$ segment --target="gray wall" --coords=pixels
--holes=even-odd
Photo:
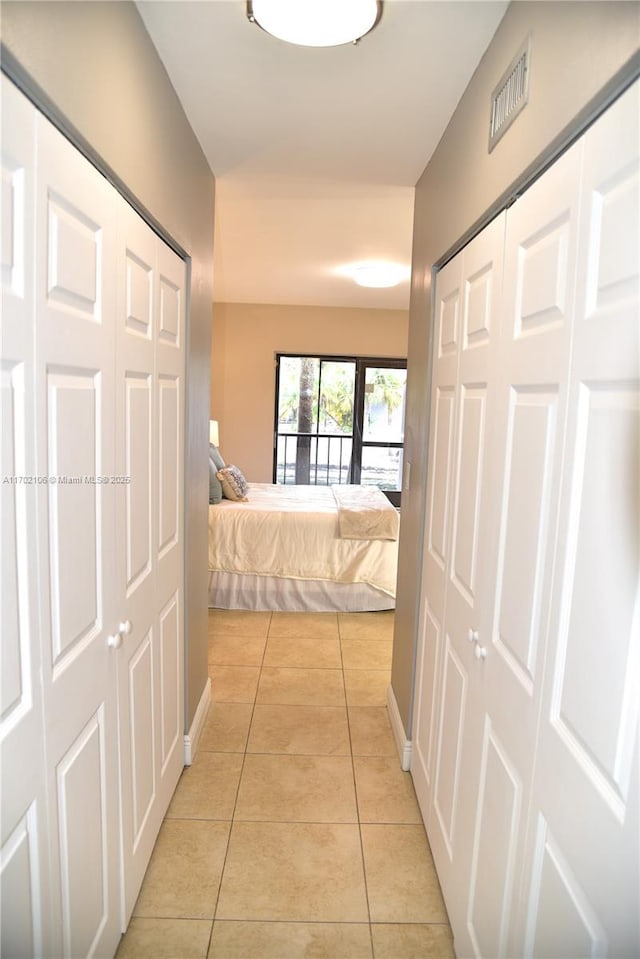
[[[506,195],[585,120],[583,116],[608,97],[610,90],[636,69],[640,35],[639,4],[635,2],[512,2],[416,188],[408,357],[408,391],[404,457],[411,461],[411,489],[403,498],[392,686],[407,736],[411,738],[412,695],[420,587],[423,515],[425,497],[431,314],[431,268]],[[532,42],[529,103],[490,155],[488,151],[489,96],[529,32]]]
[[[134,5],[128,2],[8,2],[1,5],[3,45],[137,199],[191,257],[191,297],[187,352],[186,496],[187,586],[185,600],[187,653],[186,672],[186,724],[190,724],[207,679],[207,580],[208,438],[214,205],[214,178]]]

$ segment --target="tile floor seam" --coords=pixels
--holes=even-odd
[[[360,818],[360,807],[355,770],[355,759],[353,749],[353,743],[351,725],[349,718],[349,708],[347,701],[346,709],[352,777],[356,807],[356,813],[358,821],[358,834],[360,853],[360,858],[363,878],[364,890],[367,908],[369,940],[371,951],[371,956],[375,958],[375,952],[373,938],[371,919],[371,910],[362,836],[362,832]],[[343,679],[346,699],[346,680],[344,676],[344,661],[342,645],[342,640],[340,643],[340,653],[342,665]],[[338,620],[340,624],[340,616]]]
[[[267,645],[270,626],[272,619],[271,613],[267,623],[265,643],[259,668],[258,681],[253,699],[245,747],[242,753],[242,760],[231,815],[230,826],[225,849],[215,901],[213,905],[213,916],[210,940],[208,953],[211,947],[211,940],[216,919],[229,852],[235,819],[235,814],[247,753],[248,741],[255,711],[259,681]],[[214,704],[212,701],[209,706],[210,710]]]

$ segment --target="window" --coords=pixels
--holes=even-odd
[[[379,486],[395,506],[400,504],[407,360],[276,354],[276,395],[273,482],[318,485],[353,483]]]

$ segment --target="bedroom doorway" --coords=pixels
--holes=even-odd
[[[400,506],[406,383],[406,359],[276,354],[276,395],[274,437],[273,481],[280,484],[323,485],[354,483],[379,486],[395,506]]]

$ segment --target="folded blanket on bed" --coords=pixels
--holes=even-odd
[[[338,510],[340,536],[344,539],[381,540],[396,540],[398,536],[399,520],[398,513],[381,490],[374,486],[344,485],[332,485],[332,489]]]

